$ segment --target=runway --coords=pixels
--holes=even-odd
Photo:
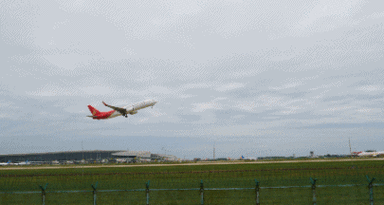
[[[244,162],[240,161],[230,162],[201,162],[203,161],[197,162],[186,163],[164,164],[124,164],[118,165],[120,164],[108,165],[82,165],[76,166],[78,165],[70,166],[61,165],[47,166],[30,166],[26,165],[20,166],[14,166],[10,165],[8,166],[0,167],[0,171],[3,170],[23,170],[32,169],[36,170],[41,169],[80,169],[103,168],[114,168],[118,167],[122,168],[137,167],[154,167],[177,166],[193,166],[216,165],[221,165],[244,164],[269,164],[276,163],[274,164],[285,163],[308,163],[331,162],[337,162],[360,161],[384,161],[384,158],[363,158],[365,159],[358,158],[353,159],[328,159],[306,160],[295,160],[273,161],[250,161]]]

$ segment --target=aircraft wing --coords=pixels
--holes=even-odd
[[[102,103],[106,106],[119,112],[124,115],[128,114],[127,113],[127,110],[124,108],[117,107],[106,104],[104,101]]]

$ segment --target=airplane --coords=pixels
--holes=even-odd
[[[245,160],[257,160],[257,158],[253,157],[246,157],[246,158],[242,155],[240,159]]]
[[[103,119],[108,119],[116,117],[121,115],[127,118],[128,114],[133,115],[135,114],[141,109],[152,106],[153,107],[158,102],[150,98],[150,100],[146,100],[136,103],[132,105],[128,105],[123,107],[117,107],[106,104],[104,101],[102,103],[106,106],[113,109],[113,110],[105,112],[101,112],[90,105],[87,106],[92,114],[93,115],[89,115],[86,117],[90,117],[98,120]]]
[[[27,160],[23,162],[16,163],[16,165],[30,165],[30,164],[29,160]]]
[[[380,155],[384,155],[384,151],[378,151],[378,152],[371,150],[366,150],[368,151],[359,152],[358,151],[357,156],[362,157],[366,157],[371,156],[376,157]]]
[[[13,165],[13,163],[11,163],[10,159],[8,162],[4,163],[0,163],[0,167],[1,166]]]

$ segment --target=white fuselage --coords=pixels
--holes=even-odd
[[[125,106],[124,108],[128,110],[132,110],[132,112],[148,107],[153,106],[157,103],[157,101],[150,99],[152,100],[146,100],[136,103],[132,105]]]
[[[373,152],[362,152],[357,155],[361,157],[368,156],[374,156],[375,157],[379,155],[384,155],[384,151],[375,152],[377,151]]]
[[[148,107],[153,106],[158,102],[150,98],[150,100],[146,100],[136,103],[135,103],[131,105],[124,106],[123,108],[127,110],[127,113],[131,115],[136,114],[138,110]],[[123,115],[119,112],[116,111],[110,115],[109,118],[112,118]]]

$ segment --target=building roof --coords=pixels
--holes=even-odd
[[[120,152],[112,153],[111,155],[115,157],[138,157],[149,158],[151,157],[151,153],[148,151],[124,151]]]

